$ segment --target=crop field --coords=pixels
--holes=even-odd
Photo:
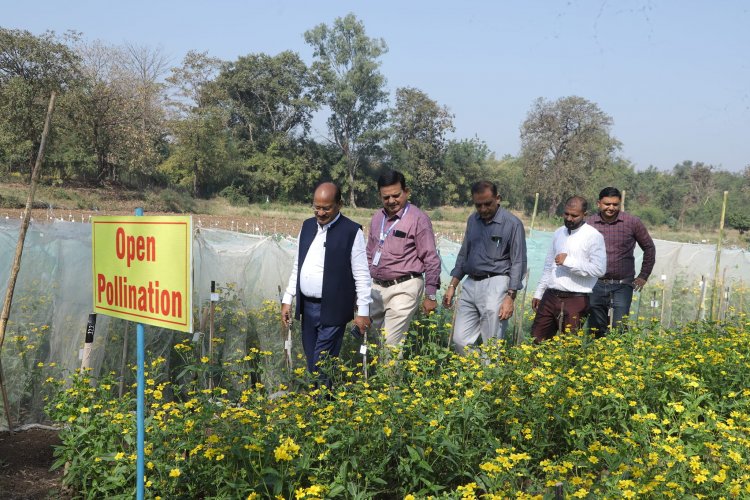
[[[384,351],[373,338],[365,377],[358,345],[348,338],[340,362],[330,363],[325,369],[332,382],[331,389],[308,377],[299,358],[277,378],[266,375],[277,368],[271,352],[252,348],[229,352],[217,349],[217,359],[209,359],[187,338],[176,338],[167,356],[147,356],[146,487],[148,498],[551,498],[556,488],[575,498],[746,498],[750,492],[750,323],[745,315],[735,315],[721,323],[697,322],[666,330],[656,321],[599,341],[575,331],[540,346],[491,343],[462,358],[446,350],[451,318],[440,314],[414,321],[403,357]],[[56,465],[65,468],[64,482],[85,498],[133,497],[135,462],[134,399],[117,397],[114,373],[94,380],[88,373],[47,378],[44,384],[52,388],[46,411],[62,427]],[[275,303],[250,313],[258,325],[276,322]]]

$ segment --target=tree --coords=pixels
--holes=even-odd
[[[673,174],[672,185],[672,193],[675,198],[673,206],[680,208],[677,217],[677,221],[680,227],[684,227],[686,216],[690,210],[698,209],[701,205],[705,205],[709,198],[716,192],[713,179],[713,166],[705,164],[701,162],[684,161],[680,164],[674,166],[672,173]]]
[[[740,235],[742,235],[750,229],[750,215],[741,213],[732,213],[727,216],[727,225],[730,227],[738,230]]]
[[[89,170],[98,181],[117,179],[118,165],[124,163],[117,153],[125,150],[124,135],[130,117],[126,112],[129,106],[128,100],[132,97],[130,80],[126,78],[122,66],[122,62],[125,56],[121,48],[105,45],[99,42],[78,45],[76,52],[80,60],[80,82],[63,97],[60,115],[65,133],[60,135],[59,154],[66,160],[69,175],[86,177]]]
[[[217,85],[224,91],[231,114],[231,123],[237,137],[248,142],[254,150],[263,150],[281,137],[304,136],[309,130],[312,113],[317,107],[314,97],[309,69],[295,52],[285,51],[275,56],[263,54],[252,54],[241,57],[236,61],[225,65],[217,80]]]
[[[227,127],[229,113],[219,103],[221,91],[214,81],[221,65],[220,59],[210,57],[205,53],[190,51],[186,55],[181,66],[172,69],[172,74],[166,79],[173,87],[175,94],[169,104],[173,114],[170,124],[174,143],[169,157],[159,168],[168,175],[171,181],[184,186],[189,186],[194,196],[206,196],[228,185],[236,173],[236,156],[233,139]]]
[[[391,128],[391,142],[389,146],[393,167],[405,173],[414,189],[415,202],[424,205],[440,204],[440,196],[443,191],[443,159],[446,145],[445,134],[454,130],[452,120],[453,116],[445,106],[441,107],[425,93],[415,88],[405,87],[396,90],[396,103],[390,114]]]
[[[124,133],[124,145],[126,149],[120,156],[125,159],[127,171],[139,179],[150,176],[156,172],[156,168],[164,158],[167,134],[165,111],[166,107],[165,84],[161,81],[168,68],[168,59],[159,48],[151,48],[147,46],[138,46],[127,44],[125,48],[126,57],[121,64],[130,83],[131,95],[127,102],[128,106],[125,112],[130,118]]]
[[[305,41],[313,47],[315,60],[312,66],[324,102],[330,109],[331,113],[327,121],[332,140],[341,151],[346,163],[346,189],[350,206],[356,206],[356,191],[365,185],[359,181],[359,169],[367,160],[367,156],[374,152],[384,136],[383,126],[387,119],[387,111],[382,108],[387,99],[384,76],[379,72],[379,57],[388,51],[384,40],[367,37],[364,26],[352,13],[343,18],[337,18],[331,27],[322,24],[304,33]]]
[[[451,140],[447,142],[444,163],[444,191],[441,203],[451,205],[465,205],[471,202],[470,188],[472,183],[479,179],[486,179],[490,177],[490,172],[488,161],[490,154],[488,147],[484,142],[475,137],[471,139]]]
[[[529,181],[530,194],[538,190],[548,202],[548,215],[553,216],[567,197],[576,194],[596,170],[601,169],[614,160],[614,155],[621,145],[609,132],[613,120],[595,104],[581,97],[569,96],[551,102],[540,98],[536,100],[521,127],[521,156]]]
[[[65,42],[77,40],[77,33],[68,32],[62,39],[50,30],[37,37],[25,30],[13,30],[0,27],[0,161],[8,166],[11,171],[26,166],[31,167],[38,147],[50,94],[55,89],[61,96],[70,86],[75,85],[78,74],[78,58]]]

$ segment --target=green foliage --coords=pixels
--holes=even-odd
[[[633,214],[637,216],[648,226],[657,226],[665,223],[667,217],[663,210],[658,207],[652,206],[642,206],[634,210]]]
[[[448,327],[443,316],[414,321],[403,360],[371,345],[370,378],[365,380],[356,356],[325,368],[336,377],[332,392],[313,384],[300,367],[287,384],[263,382],[267,353],[248,346],[242,354],[222,362],[221,386],[208,391],[202,383],[212,369],[209,360],[185,342],[176,344],[173,351],[185,361],[179,386],[163,375],[164,357],[150,362],[146,391],[146,489],[149,495],[168,497],[292,497],[365,498],[439,495],[447,499],[486,494],[524,498],[551,493],[551,486],[561,481],[565,494],[582,498],[720,495],[737,497],[750,494],[746,465],[750,454],[744,442],[750,421],[750,398],[747,353],[750,336],[744,316],[726,324],[691,323],[678,330],[632,328],[629,333],[598,340],[575,334],[559,337],[538,347],[527,344],[510,348],[495,341],[461,358],[444,349]],[[64,482],[85,498],[132,495],[135,464],[133,399],[113,397],[114,382],[106,376],[95,384],[84,374],[72,378],[47,406],[53,419],[64,423],[56,467],[67,464]],[[282,390],[269,400],[268,392]],[[278,314],[275,305],[267,313]]]
[[[146,198],[151,210],[159,212],[167,212],[188,213],[193,211],[195,201],[188,193],[174,189],[168,188],[155,192],[149,192]]]
[[[65,42],[77,40],[77,35],[69,33],[63,38],[58,37],[54,32],[48,31],[38,37],[25,30],[15,30],[0,27],[0,164],[8,166],[10,171],[22,171],[31,164],[38,147],[49,100],[52,91],[62,92],[77,79],[77,66],[78,58]]]
[[[232,206],[244,206],[248,205],[248,198],[238,187],[231,185],[223,189],[219,194],[223,198],[227,199]]]
[[[420,90],[408,87],[396,89],[396,106],[391,112],[391,138],[387,148],[391,157],[392,168],[401,171],[407,177],[407,183],[412,189],[411,199],[421,206],[434,206],[442,203],[442,194],[444,190],[443,163],[445,151],[445,133],[455,130],[452,123],[452,116],[446,107],[441,107]]]
[[[290,51],[284,51],[275,56],[263,54],[252,54],[240,57],[237,61],[225,64],[215,83],[221,91],[220,102],[226,102],[231,114],[230,122],[235,136],[249,143],[252,148],[262,151],[273,141],[282,135],[290,138],[297,134],[305,135],[309,129],[312,115],[319,105],[314,99],[314,91],[310,72],[297,53]]]
[[[750,230],[750,215],[742,213],[730,213],[727,217],[727,225],[732,228],[738,230],[740,234],[743,234],[749,230]]]
[[[526,175],[530,178],[528,195],[537,192],[544,193],[544,203],[550,216],[554,214],[569,195],[580,194],[580,188],[587,183],[595,172],[614,160],[614,153],[622,146],[609,132],[613,119],[601,110],[596,104],[580,97],[570,96],[551,102],[541,98],[537,99],[521,127],[521,157]]]
[[[381,107],[388,101],[385,89],[385,78],[379,71],[379,57],[387,52],[385,40],[370,38],[366,35],[364,25],[353,13],[341,18],[337,18],[331,27],[322,23],[304,34],[305,41],[312,47],[315,61],[311,67],[319,86],[317,90],[322,97],[322,101],[331,111],[328,121],[328,128],[334,142],[340,149],[346,161],[346,189],[350,206],[356,207],[356,194],[361,169],[367,157],[371,155],[384,137],[383,126],[387,119],[387,112]]]

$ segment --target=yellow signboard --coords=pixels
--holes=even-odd
[[[93,270],[93,300],[95,312],[141,323],[192,333],[192,220],[190,216],[92,216]]]

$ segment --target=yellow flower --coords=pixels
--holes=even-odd
[[[290,461],[299,453],[300,447],[294,441],[291,437],[286,437],[274,451],[274,456],[277,461]]]
[[[388,425],[384,426],[383,430],[386,436],[386,437],[390,437],[392,433],[392,430]]]
[[[181,474],[181,472],[179,468],[175,468],[170,470],[169,477],[173,477],[175,478],[180,476]]]

